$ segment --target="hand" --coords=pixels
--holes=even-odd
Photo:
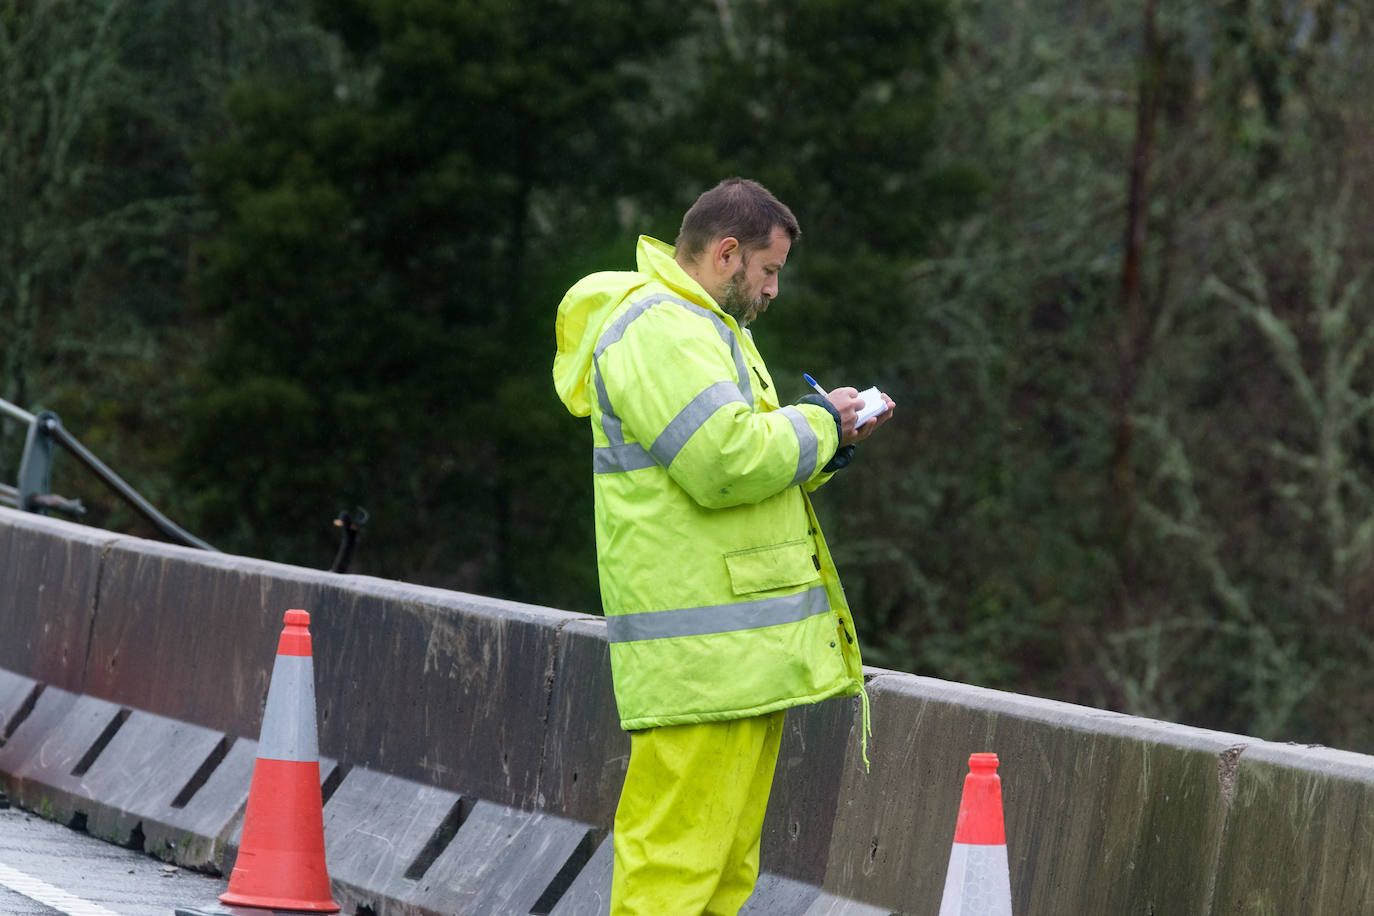
[[[887,422],[892,416],[895,410],[895,402],[884,392],[879,392],[888,409],[876,417],[870,419],[863,426],[856,428],[852,442],[859,442],[871,436],[876,429]]]
[[[885,392],[881,395],[888,408],[885,412],[856,429],[857,412],[865,406],[864,400],[858,397],[857,389],[848,387],[833,390],[826,396],[839,413],[841,418],[841,447],[867,439],[878,427],[890,420],[896,405]]]
[[[839,414],[840,418],[841,446],[853,441],[856,425],[858,411],[863,408],[864,401],[858,397],[858,390],[852,387],[842,387],[830,391],[826,397]]]

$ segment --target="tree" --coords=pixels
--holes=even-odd
[[[895,535],[868,543],[872,556],[893,540],[909,545],[860,585],[859,600],[882,613],[882,652],[897,665],[1154,716],[1258,734],[1364,745],[1362,656],[1370,642],[1359,616],[1340,609],[1364,590],[1364,404],[1369,365],[1355,328],[1362,327],[1362,211],[1332,206],[1340,191],[1368,182],[1356,139],[1367,135],[1362,24],[1321,3],[1311,18],[1294,6],[1236,32],[1233,10],[1101,3],[1043,8],[964,5],[956,33],[947,148],[983,163],[995,189],[988,206],[937,239],[937,252],[916,275],[916,291],[930,306],[909,340],[915,362],[939,373],[925,428],[900,450],[910,466],[898,497],[876,502]],[[1257,56],[1280,61],[1280,77],[1268,88],[1270,69],[1254,67]],[[1304,245],[1294,245],[1294,227],[1309,227]]]
[[[783,282],[787,319],[760,323],[756,332],[778,341],[773,347],[795,386],[804,367],[824,379],[861,370],[880,372],[891,357],[889,328],[905,323],[908,304],[896,291],[942,221],[970,204],[978,189],[977,175],[960,161],[935,162],[935,117],[943,97],[941,48],[950,17],[944,0],[889,0],[862,5],[826,0],[781,5],[762,0],[737,0],[697,12],[695,26],[680,39],[667,69],[674,77],[659,93],[662,116],[650,127],[648,148],[660,151],[639,163],[637,183],[664,189],[654,211],[669,228],[700,191],[729,174],[754,176],[796,211],[804,232]]]
[[[384,574],[576,607],[596,606],[584,442],[549,394],[548,370],[555,291],[575,279],[566,262],[618,229],[609,202],[596,211],[564,205],[569,198],[609,199],[628,134],[624,110],[638,91],[658,33],[672,28],[666,5],[631,11],[616,3],[446,3],[427,0],[319,4],[320,20],[340,35],[351,56],[347,73],[318,73],[295,86],[244,85],[231,101],[237,135],[204,156],[205,187],[223,222],[198,278],[201,300],[223,325],[202,389],[181,466],[206,528],[226,532],[229,548],[317,565],[331,513],[360,503],[372,514],[358,564]],[[564,480],[586,486],[570,494]]]
[[[1214,329],[1211,348],[1199,354],[1209,369],[1207,381],[1180,387],[1192,417],[1158,433],[1172,457],[1158,477],[1165,484],[1150,512],[1200,569],[1218,610],[1195,664],[1209,669],[1209,717],[1229,728],[1361,749],[1370,747],[1367,664],[1372,639],[1365,610],[1369,600],[1368,402],[1374,380],[1369,353],[1368,216],[1352,203],[1372,181],[1363,151],[1368,133],[1368,61],[1355,51],[1365,39],[1366,22],[1339,17],[1338,4],[1316,4],[1311,17],[1274,18],[1268,27],[1284,30],[1280,105],[1265,105],[1265,118],[1281,113],[1285,131],[1256,148],[1255,196],[1237,205],[1221,227],[1202,301],[1213,308],[1204,324],[1200,313],[1189,321]]]
[[[7,327],[2,394],[9,400],[27,404],[33,396],[34,355],[42,337],[52,334],[52,314],[80,296],[76,290],[109,247],[159,236],[184,211],[184,200],[123,193],[112,170],[106,167],[106,155],[119,144],[116,119],[126,111],[120,100],[131,81],[119,58],[129,32],[131,12],[124,2],[69,2],[7,6],[0,13],[0,112],[4,140],[0,145],[0,195],[5,203],[0,212],[0,318]]]
[[[199,357],[201,328],[184,306],[192,237],[206,226],[207,210],[196,186],[189,153],[214,137],[223,124],[220,100],[228,81],[272,61],[305,59],[300,28],[291,23],[292,4],[241,3],[222,11],[163,0],[58,0],[7,5],[0,12],[0,313],[4,328],[1,395],[31,409],[54,408],[79,437],[157,503],[174,499],[167,467],[174,450],[184,378]],[[84,498],[92,523],[149,533],[88,475],[61,473],[61,492]],[[13,440],[0,456],[0,476],[12,478],[24,432],[0,423],[0,433]]]

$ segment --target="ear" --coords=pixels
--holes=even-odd
[[[743,250],[736,238],[727,236],[717,240],[711,248],[712,264],[716,271],[721,274],[732,274],[736,268],[738,260],[742,257]]]

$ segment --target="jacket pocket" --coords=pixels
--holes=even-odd
[[[762,591],[802,585],[821,578],[812,551],[805,539],[797,539],[780,544],[735,551],[724,555],[733,591],[741,595]]]

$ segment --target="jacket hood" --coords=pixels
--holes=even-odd
[[[555,326],[556,350],[553,366],[553,379],[559,398],[574,416],[590,415],[590,392],[592,361],[597,341],[608,318],[632,293],[651,282],[659,282],[686,298],[718,311],[716,303],[673,259],[674,247],[647,236],[641,236],[637,248],[637,271],[603,271],[585,277],[568,290],[558,307]]]

